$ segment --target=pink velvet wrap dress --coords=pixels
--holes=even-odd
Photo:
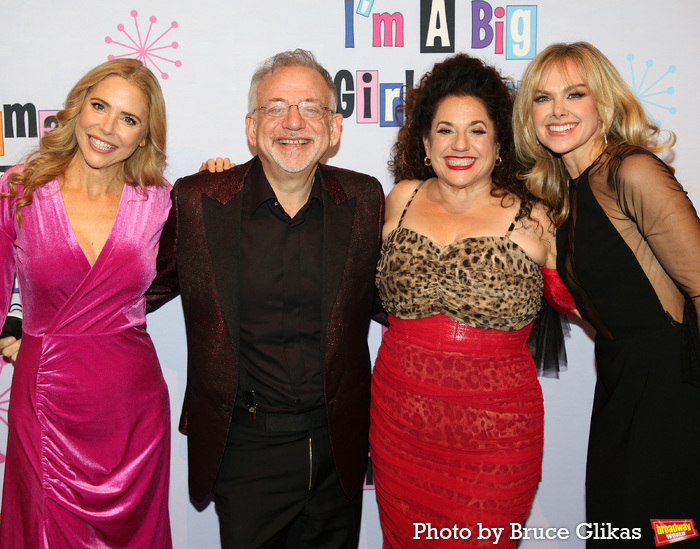
[[[95,263],[91,267],[73,232],[55,180],[34,191],[32,204],[21,209],[23,225],[18,224],[14,199],[0,198],[0,311],[7,311],[14,274],[19,280],[24,315],[22,345],[14,369],[10,400],[8,443],[0,521],[0,546],[4,549],[123,548],[172,547],[168,507],[170,435],[170,414],[168,393],[152,341],[146,331],[144,294],[154,277],[159,237],[170,206],[170,185],[149,188],[144,192],[125,184],[111,232]],[[0,192],[8,192],[7,172],[0,180]]]

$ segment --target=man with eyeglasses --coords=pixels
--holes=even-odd
[[[383,195],[379,181],[369,176],[318,163],[339,140],[342,116],[336,113],[337,99],[332,79],[309,52],[296,50],[270,57],[252,77],[246,121],[247,138],[258,155],[248,162],[220,173],[204,172],[180,179],[174,187],[172,210],[161,239],[157,277],[149,293],[149,304],[154,308],[181,293],[188,337],[188,380],[180,428],[188,437],[190,495],[199,502],[213,492],[224,548],[350,548],[358,545],[363,482],[368,452],[370,361],[367,340],[368,323],[376,305],[374,279],[383,222]]]

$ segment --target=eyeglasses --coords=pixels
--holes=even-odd
[[[290,105],[284,101],[268,101],[265,105],[257,107],[253,111],[259,109],[264,111],[267,117],[272,118],[280,118],[286,116],[289,112],[291,107],[297,107],[300,116],[306,119],[318,119],[322,118],[326,110],[332,110],[328,107],[324,106],[318,101],[302,101],[295,105]]]

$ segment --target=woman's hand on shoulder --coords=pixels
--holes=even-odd
[[[218,157],[216,159],[210,158],[204,162],[202,164],[199,169],[199,173],[207,170],[211,173],[222,172],[231,168],[235,166],[235,164],[232,164],[228,157],[223,158]]]

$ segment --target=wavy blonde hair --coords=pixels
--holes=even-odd
[[[513,128],[517,154],[524,167],[521,177],[533,194],[549,203],[553,209],[553,220],[558,227],[569,215],[569,205],[567,187],[569,175],[564,166],[562,158],[539,143],[532,119],[532,106],[542,82],[555,67],[561,69],[566,79],[572,75],[566,74],[568,62],[572,62],[583,79],[596,104],[603,128],[600,136],[601,142],[606,134],[608,142],[607,151],[612,157],[622,145],[638,146],[655,153],[670,149],[675,142],[675,136],[671,131],[666,142],[660,142],[660,129],[647,115],[639,100],[607,57],[590,43],[584,42],[558,43],[551,45],[537,55],[530,63],[525,71],[516,96],[513,115]]]
[[[163,174],[166,158],[166,109],[161,87],[152,72],[136,59],[114,59],[95,67],[82,77],[69,93],[62,110],[57,113],[58,126],[42,137],[38,148],[26,157],[23,170],[11,174],[8,181],[10,191],[0,195],[14,199],[18,195],[17,186],[22,186],[21,196],[16,200],[16,212],[20,227],[22,222],[21,208],[32,203],[34,192],[40,187],[62,175],[79,150],[75,132],[77,120],[89,91],[96,85],[110,76],[117,76],[138,88],[146,99],[148,111],[147,128],[144,147],[139,147],[122,165],[122,177],[127,184],[141,188],[164,185]]]

